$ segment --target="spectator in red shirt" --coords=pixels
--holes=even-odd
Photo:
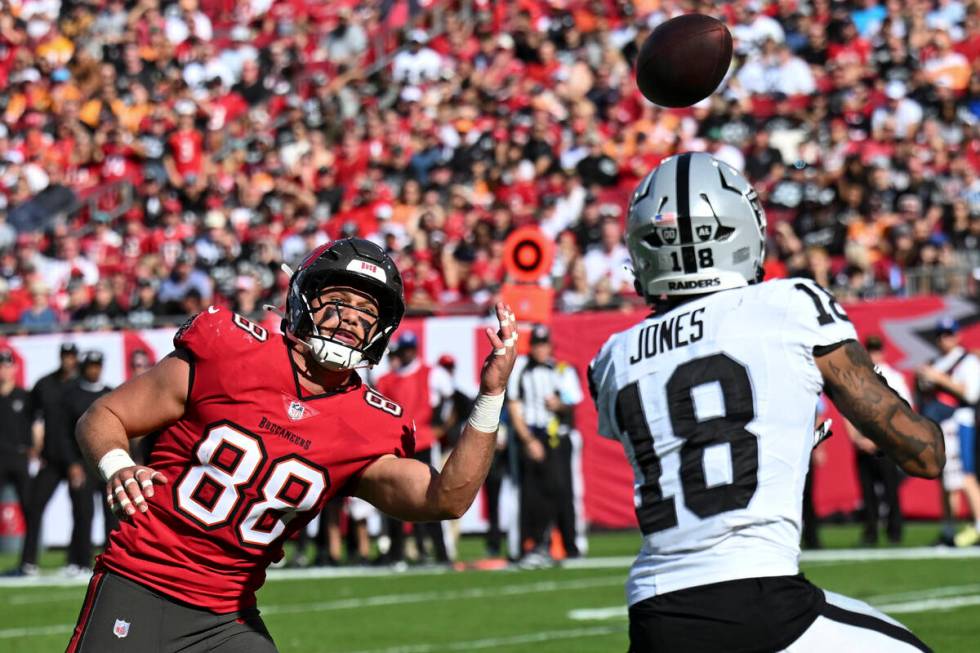
[[[445,369],[439,366],[431,367],[418,358],[418,339],[414,332],[406,331],[399,336],[392,354],[398,361],[391,372],[378,379],[376,386],[381,393],[402,406],[406,413],[415,415],[415,458],[425,463],[440,467],[441,457],[437,443],[442,433],[442,426],[450,410],[455,388],[451,377]],[[443,525],[440,521],[414,525],[414,534],[421,561],[433,556],[436,562],[446,564],[450,561],[445,539]],[[404,562],[403,539],[399,536],[404,532],[402,522],[388,517],[388,533],[393,545],[384,561],[391,563]],[[432,551],[430,555],[424,541],[427,536],[432,541]]]
[[[0,322],[7,324],[16,324],[20,319],[21,315],[30,305],[30,300],[26,293],[21,289],[11,290],[9,283],[6,279],[0,277]]]
[[[193,103],[188,100],[182,100],[177,103],[176,110],[178,114],[178,128],[168,140],[168,154],[165,158],[165,163],[171,184],[180,189],[190,189],[200,185],[204,180],[204,165],[203,138],[201,134],[195,127],[195,119],[196,109]]]

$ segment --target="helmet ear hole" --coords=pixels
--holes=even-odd
[[[650,247],[657,248],[662,247],[664,244],[659,235],[656,231],[654,231],[643,237],[644,242],[646,242]]]

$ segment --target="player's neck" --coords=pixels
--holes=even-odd
[[[352,370],[331,370],[316,363],[308,357],[294,348],[290,348],[290,355],[293,361],[299,383],[302,389],[312,394],[322,394],[332,392],[348,386],[353,382],[355,374]]]
[[[671,311],[680,306],[700,299],[712,293],[704,293],[700,294],[673,296],[667,296],[652,302],[649,305],[654,315],[661,315]]]

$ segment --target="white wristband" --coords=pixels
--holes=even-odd
[[[498,428],[500,415],[504,400],[505,392],[497,395],[478,395],[474,403],[468,422],[470,426],[479,431],[487,433],[492,433],[496,432]]]
[[[120,448],[116,448],[106,453],[100,460],[98,464],[98,468],[103,480],[108,481],[115,473],[124,468],[133,466],[137,463],[133,461],[128,452]]]

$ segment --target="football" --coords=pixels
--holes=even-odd
[[[638,87],[645,97],[655,104],[667,107],[687,107],[709,96],[719,85],[729,68],[733,51],[733,39],[728,29],[721,21],[709,16],[693,13],[679,16],[662,23],[646,38],[638,54],[636,65],[636,79]]]

